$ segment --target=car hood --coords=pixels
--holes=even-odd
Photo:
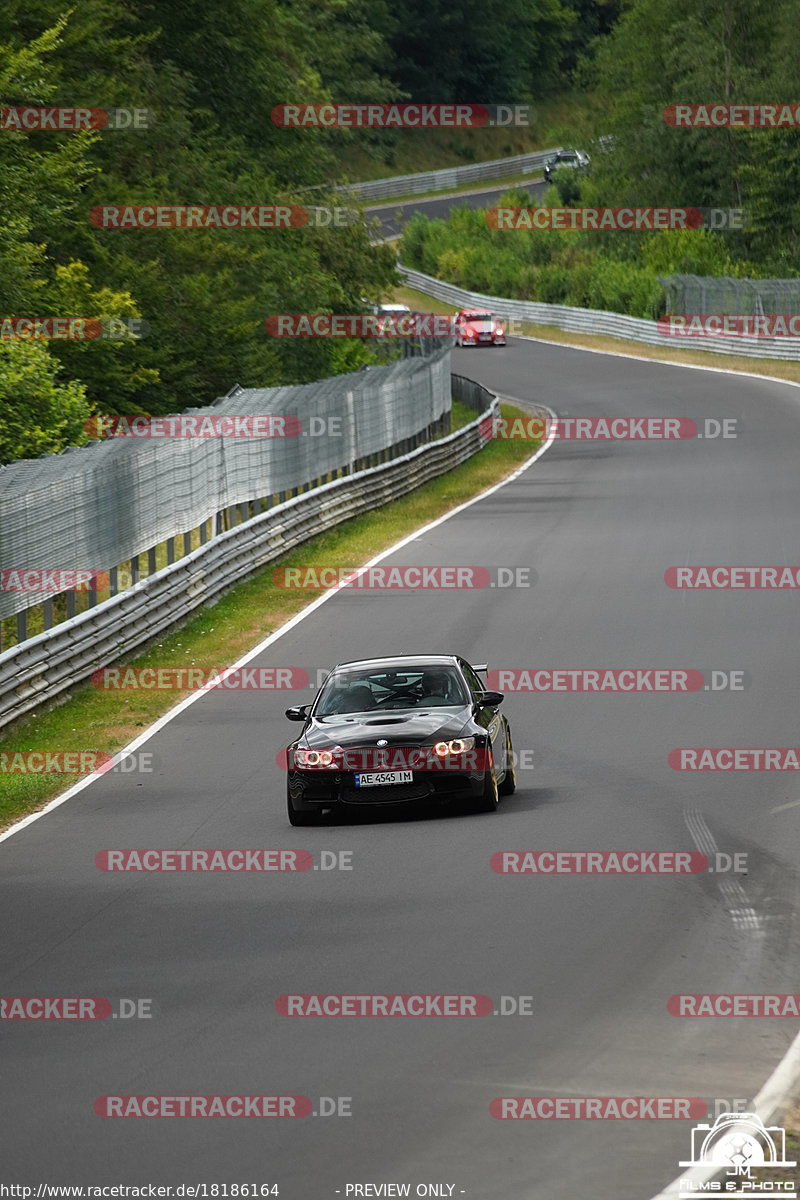
[[[416,746],[433,744],[437,741],[454,739],[462,734],[471,717],[471,708],[447,709],[435,708],[406,711],[396,711],[379,715],[361,714],[331,716],[312,721],[300,739],[309,749],[337,744],[344,748],[376,746],[379,740],[384,740],[388,745]]]

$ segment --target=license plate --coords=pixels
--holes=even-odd
[[[482,333],[478,335],[480,341],[490,341],[492,336],[490,333]]]
[[[355,787],[378,786],[390,784],[400,784],[413,782],[413,770],[393,771],[362,773],[355,773]]]

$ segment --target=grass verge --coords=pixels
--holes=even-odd
[[[134,668],[191,667],[203,670],[222,670],[312,602],[320,593],[289,591],[273,583],[273,571],[283,566],[358,566],[426,523],[447,512],[507,476],[534,451],[536,443],[510,440],[493,442],[472,459],[407,496],[316,537],[229,592],[212,607],[202,609],[181,626],[163,636],[147,650],[125,661]],[[112,754],[126,745],[188,693],[184,691],[99,690],[88,683],[72,690],[65,702],[36,712],[10,726],[0,738],[0,763],[12,764],[11,755],[25,751],[58,752],[89,750]],[[78,780],[78,775],[4,773],[0,807],[0,830],[34,811]],[[458,405],[453,418],[453,429],[475,418],[468,408]],[[526,415],[511,405],[502,405],[503,415],[509,420]],[[287,706],[298,695],[286,692]]]
[[[786,1195],[795,1190],[800,1177],[797,1166],[790,1168],[752,1168],[752,1180],[745,1183],[745,1188],[753,1194]],[[780,1122],[785,1130],[785,1158],[787,1162],[800,1163],[800,1109],[796,1108]],[[742,1183],[737,1179],[737,1187],[741,1189]]]

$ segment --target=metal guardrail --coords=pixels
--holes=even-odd
[[[488,308],[507,321],[555,326],[566,331],[609,336],[664,348],[678,348],[765,359],[800,361],[800,341],[795,338],[780,338],[709,335],[700,337],[670,336],[660,333],[656,322],[617,313],[530,301],[523,301],[472,292],[398,264],[398,270],[410,287],[458,308],[471,307]]]
[[[499,415],[499,400],[490,392],[469,380],[452,376],[453,396],[484,413],[455,433],[386,463],[336,480],[290,499],[217,536],[185,557],[109,599],[0,655],[0,728],[89,678],[93,672],[141,648],[194,610],[319,533],[395,499],[450,470],[480,451],[490,438],[486,415]]]
[[[466,183],[493,179],[506,178],[516,174],[524,175],[539,170],[550,157],[562,148],[557,147],[497,160],[491,160],[463,166],[363,182],[335,188],[338,193],[362,200],[390,199],[397,196],[414,195],[454,188]]]

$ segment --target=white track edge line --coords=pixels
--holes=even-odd
[[[800,1031],[754,1100],[754,1109],[766,1124],[780,1114],[790,1100],[800,1074]],[[418,537],[442,524],[450,518],[520,477],[550,446],[555,438],[553,431],[545,443],[523,464],[503,480],[412,533],[365,564],[363,569],[369,568]],[[800,388],[800,383],[775,377],[723,368],[673,362],[520,335],[520,340],[530,341],[663,366],[672,366],[769,381]],[[334,588],[312,603],[227,669],[233,671],[244,665],[312,613],[340,589]],[[203,696],[203,690],[186,698],[156,721],[136,739],[113,757],[112,766],[147,741],[190,705]],[[39,811],[29,815],[0,834],[1,843],[66,801],[92,783],[100,775],[96,773],[80,781]],[[716,1167],[711,1173],[707,1170],[678,1176],[650,1200],[673,1200],[683,1179],[709,1180],[719,1173]],[[539,405],[555,419],[557,415],[544,405]]]
[[[686,369],[711,372],[778,383],[796,388],[800,387],[800,382],[752,372],[741,371],[731,368],[682,363],[670,360],[654,359],[642,355],[601,349],[526,335],[513,335],[514,339],[535,342],[545,345],[572,349],[589,353],[634,360],[659,366],[672,366]],[[715,352],[698,350],[697,352],[713,353]],[[793,362],[797,360],[779,360],[779,361]],[[593,336],[611,336],[609,335],[589,335]]]
[[[788,1105],[796,1097],[798,1078],[800,1074],[800,1031],[755,1098],[751,1111],[755,1112],[767,1126],[783,1114]],[[661,1191],[649,1200],[675,1200],[683,1182],[697,1183],[710,1181],[721,1174],[722,1168],[718,1165],[700,1165],[676,1177]]]

